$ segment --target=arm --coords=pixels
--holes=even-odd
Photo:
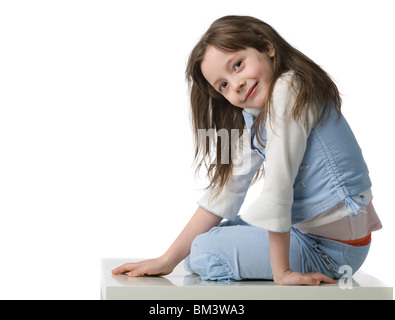
[[[322,282],[331,283],[335,283],[335,281],[329,277],[320,273],[309,273],[305,274],[292,271],[289,264],[290,232],[278,233],[279,232],[269,232],[269,243],[270,257],[273,276],[275,283],[281,285],[318,285]]]
[[[297,97],[297,92],[286,78],[280,78],[277,82],[273,94],[273,107],[266,124],[266,145],[265,182],[261,194],[242,216],[243,220],[253,225],[269,230],[269,244],[271,265],[274,279],[277,284],[291,285],[306,284],[317,285],[322,281],[333,283],[332,279],[320,273],[304,274],[291,271],[289,261],[290,239],[290,231],[292,223],[293,186],[307,146],[307,140],[314,123],[315,117],[314,108],[306,110],[299,121],[295,121],[292,115],[292,109]]]
[[[234,218],[237,214],[243,202],[249,186],[255,174],[261,165],[263,160],[260,156],[252,151],[250,145],[250,136],[248,132],[245,132],[240,142],[243,144],[242,150],[238,150],[238,156],[234,164],[233,173],[224,189],[220,195],[214,199],[213,194],[214,190],[211,188],[205,192],[202,198],[198,201],[199,207],[187,225],[165,254],[157,258],[137,263],[127,263],[111,271],[114,275],[127,272],[131,276],[138,276],[143,274],[156,275],[163,275],[171,273],[175,266],[189,254],[192,242],[196,236],[208,231],[222,220],[222,217],[230,219]],[[203,208],[207,208],[211,211],[209,211]],[[215,212],[216,214],[210,213]]]
[[[294,183],[304,156],[307,145],[307,141],[314,121],[314,112],[305,110],[306,114],[302,115],[302,121],[296,121],[292,115],[292,107],[296,101],[297,93],[286,80],[280,78],[276,83],[273,93],[272,111],[267,117],[265,127],[266,131],[265,152],[265,168],[264,183],[260,194],[252,204],[246,209],[242,215],[242,219],[252,225],[275,232],[286,232],[290,230],[292,223],[292,207],[294,199]]]
[[[192,243],[196,236],[208,231],[215,226],[217,226],[222,219],[221,217],[217,216],[202,208],[200,206],[175,241],[163,255],[157,258],[136,263],[127,263],[111,271],[114,275],[121,274],[128,272],[128,276],[138,276],[146,274],[149,275],[165,275],[171,273],[176,265],[184,259],[189,254]]]

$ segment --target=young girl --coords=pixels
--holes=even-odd
[[[382,228],[372,204],[371,181],[360,149],[351,130],[341,112],[341,99],[335,84],[318,65],[290,45],[269,25],[255,18],[240,16],[226,16],[215,21],[194,48],[189,58],[186,74],[190,85],[192,116],[196,145],[196,158],[207,164],[210,185],[198,203],[199,207],[185,228],[165,254],[158,258],[136,263],[128,263],[113,270],[113,275],[128,272],[129,276],[169,274],[182,259],[186,269],[201,276],[202,280],[273,279],[278,284],[317,285],[322,282],[331,283],[342,276],[345,267],[355,273],[365,260],[370,246],[371,232]],[[230,135],[236,129],[238,140],[242,145],[238,149],[233,144],[222,146],[219,133],[215,141],[203,139],[200,133],[211,130],[225,130]],[[260,195],[242,214],[238,215],[248,189],[263,171],[264,183]],[[230,156],[232,161],[222,161],[224,155]]]

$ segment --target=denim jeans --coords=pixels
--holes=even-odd
[[[273,279],[270,263],[268,231],[249,225],[238,217],[235,221],[224,221],[209,231],[196,237],[192,244],[190,254],[184,261],[184,267],[189,272],[199,274],[202,280],[222,280],[265,279],[269,280]],[[352,246],[336,241],[309,234],[304,234],[292,227],[290,233],[290,266],[292,270],[304,273],[313,272],[320,272],[336,280],[344,275],[341,266],[345,266],[354,273],[360,268],[368,253],[370,244],[363,246]]]

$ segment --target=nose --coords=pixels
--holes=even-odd
[[[242,79],[235,79],[231,84],[232,89],[236,92],[238,92],[246,85],[246,81]]]

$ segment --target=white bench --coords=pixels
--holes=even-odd
[[[108,300],[267,300],[272,299],[313,300],[348,299],[357,300],[370,299],[393,300],[393,287],[362,271],[358,271],[351,279],[341,279],[335,284],[326,284],[318,286],[276,286],[273,281],[232,281],[228,282],[202,281],[199,276],[188,273],[184,270],[182,264],[178,265],[170,275],[159,277],[146,276],[137,278],[124,275],[112,275],[111,270],[127,262],[136,262],[144,259],[102,259],[101,299]]]

